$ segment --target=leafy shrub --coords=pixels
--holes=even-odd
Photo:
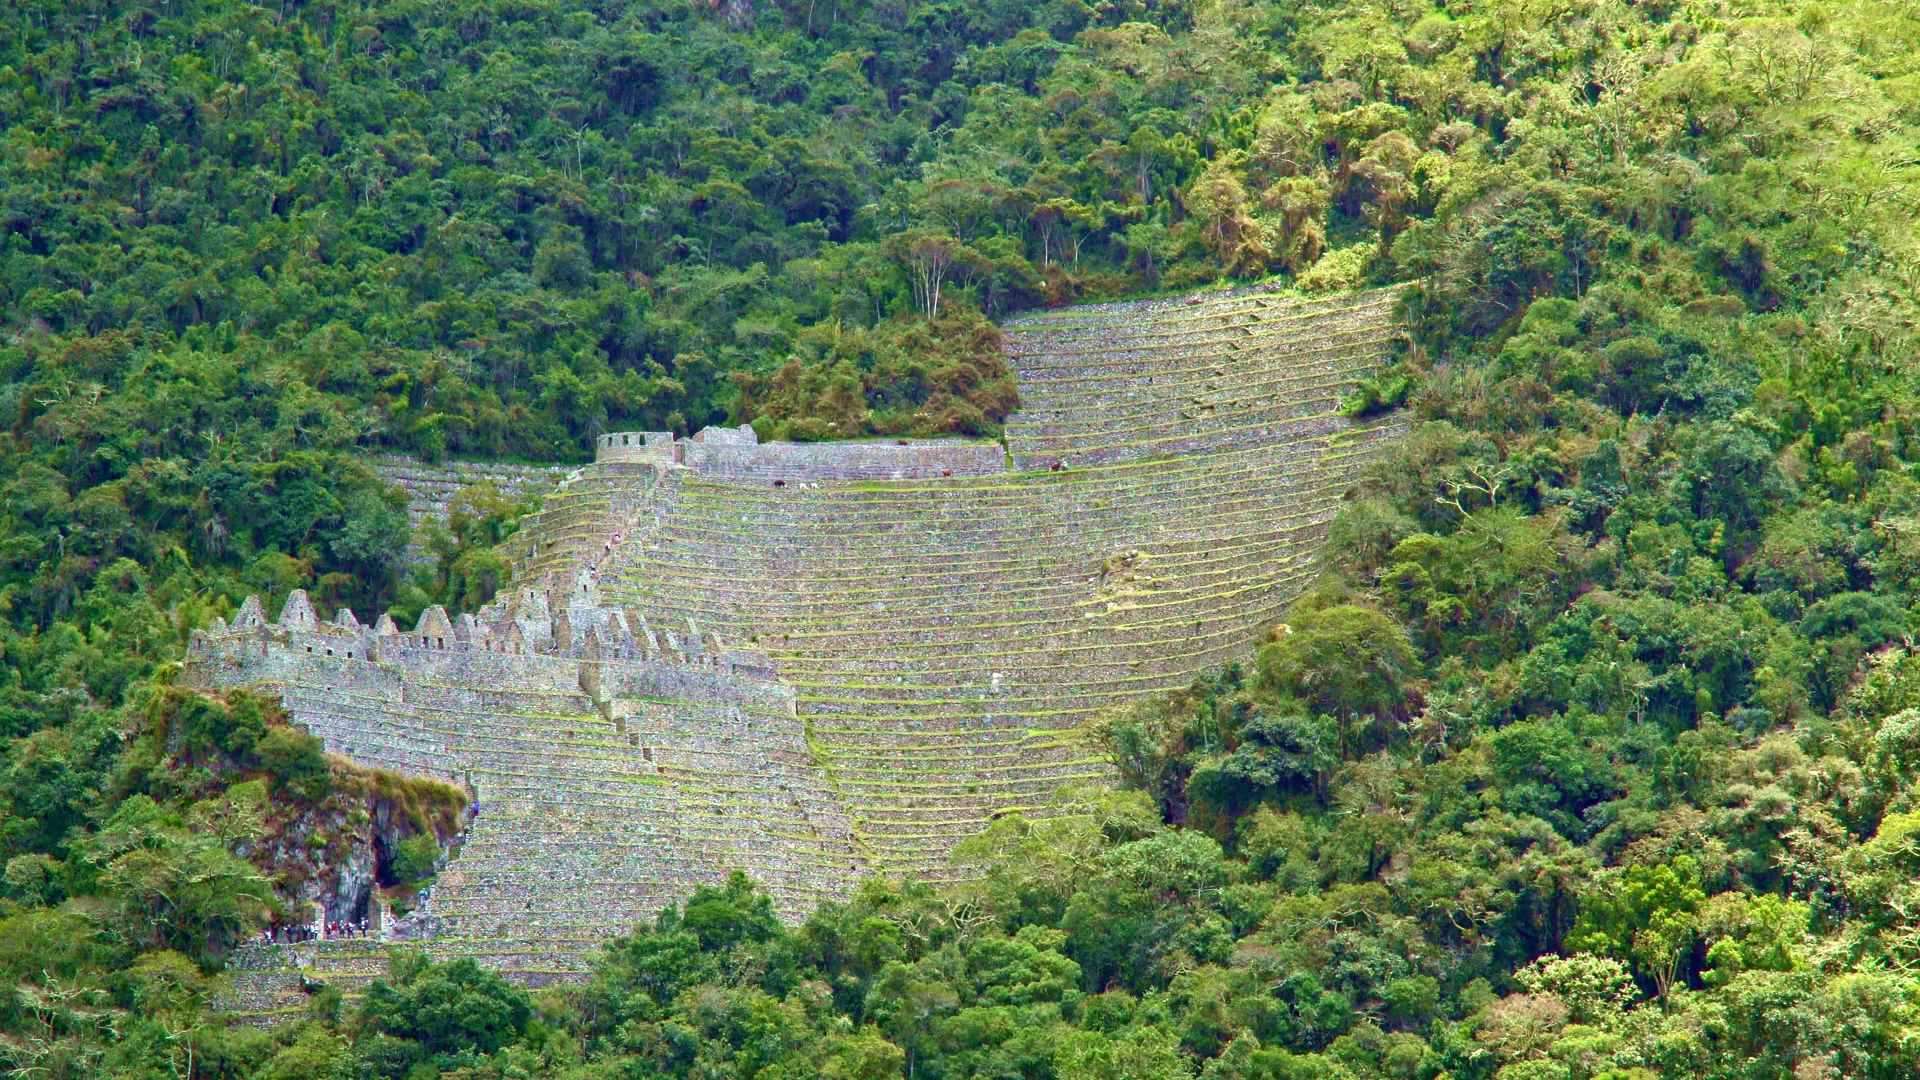
[[[394,846],[391,866],[393,875],[398,882],[404,885],[417,885],[427,880],[435,873],[438,861],[442,853],[440,846],[432,836],[423,834],[406,837]]]
[[[310,802],[318,802],[331,792],[331,773],[320,739],[294,728],[281,726],[272,728],[258,743],[258,752],[262,765],[274,779],[277,787]]]

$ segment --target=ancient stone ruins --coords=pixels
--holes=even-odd
[[[196,638],[183,679],[202,685],[270,687],[329,748],[366,763],[457,779],[478,803],[469,833],[419,909],[384,929],[439,954],[469,953],[529,984],[577,976],[594,946],[736,867],[752,874],[793,917],[876,872],[947,876],[952,846],[1004,812],[1043,814],[1060,784],[1104,780],[1107,769],[1070,731],[1098,710],[1187,683],[1199,669],[1240,658],[1307,580],[1319,537],[1363,467],[1399,429],[1395,420],[1350,423],[1335,408],[1359,375],[1381,363],[1395,334],[1392,291],[1299,301],[1256,289],[1087,307],[1018,319],[1005,328],[1023,402],[1000,443],[952,441],[758,444],[751,429],[603,435],[595,463],[565,476],[515,538],[516,582],[482,611],[455,616],[430,608],[415,627],[360,623],[347,611],[323,621],[297,592],[271,621],[257,600]],[[361,981],[385,968],[375,942],[351,941],[241,949],[240,1004],[268,1014],[309,978]]]

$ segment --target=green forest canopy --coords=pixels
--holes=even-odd
[[[11,418],[0,454],[0,737],[0,1060],[29,1076],[1290,1078],[1909,1077],[1920,1071],[1920,662],[1911,655],[1920,567],[1916,314],[1920,307],[1920,8],[1910,2],[1016,3],[231,2],[87,0],[0,10],[0,378]],[[1356,410],[1405,404],[1414,432],[1336,521],[1320,583],[1248,662],[1090,728],[1126,789],[1064,793],[1057,820],[1004,819],[960,852],[974,883],[944,890],[881,882],[786,928],[747,881],[701,892],[608,950],[591,985],[528,995],[471,966],[406,958],[360,1003],[321,992],[307,1021],[270,1034],[230,1026],[206,1005],[225,948],[273,906],[276,882],[245,824],[342,815],[352,773],[241,703],[198,703],[165,685],[189,631],[248,592],[307,587],[362,612],[484,599],[488,555],[517,509],[484,493],[445,539],[438,571],[403,581],[404,511],[358,458],[364,450],[580,460],[599,431],[751,421],[768,435],[991,433],[1014,401],[989,319],[1020,308],[1274,277],[1308,291],[1410,281],[1411,348],[1355,397]],[[222,749],[183,757],[166,734],[199,723]]]

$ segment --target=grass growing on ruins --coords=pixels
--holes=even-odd
[[[1920,1075],[1920,16],[1909,1],[1283,3],[22,0],[0,6],[0,1065],[11,1077],[80,1080],[1894,1080]],[[644,613],[659,640],[510,650],[499,609],[460,624],[517,582],[580,591],[567,611]],[[746,423],[809,444],[729,459],[733,472],[589,464],[596,439]],[[484,461],[572,462],[582,475],[531,515],[509,482],[427,544],[406,496],[516,475]],[[848,435],[999,437],[986,475],[878,481]],[[400,898],[419,941],[251,942],[265,929],[355,914],[362,899]],[[1103,563],[1119,551],[1146,555],[1148,597],[1101,591]],[[620,655],[633,693],[582,690],[581,665]]]

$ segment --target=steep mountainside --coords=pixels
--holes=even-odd
[[[1920,1070],[1920,0],[11,0],[0,12],[0,1070],[41,1080],[976,1080],[1911,1080]],[[354,941],[233,950],[265,927],[385,900],[436,955]],[[416,515],[380,460],[419,459],[417,495],[449,456],[501,478]],[[516,495],[513,462],[568,463],[550,501]],[[355,765],[262,705],[277,691],[335,747],[424,776]],[[286,1024],[233,1024],[218,1000]]]
[[[538,982],[579,972],[590,947],[735,868],[751,872],[793,919],[876,871],[943,879],[952,845],[1008,812],[1044,819],[1061,784],[1111,782],[1111,770],[1072,730],[1101,709],[1185,685],[1201,669],[1243,658],[1299,591],[1338,501],[1399,426],[1346,421],[1335,407],[1361,373],[1378,366],[1394,336],[1392,292],[1302,302],[1257,289],[1071,311],[1019,323],[1008,338],[1034,414],[1009,426],[1014,472],[964,445],[837,444],[805,450],[716,429],[688,442],[615,434],[512,540],[521,576],[494,605],[453,622],[433,607],[411,633],[342,616],[323,625],[298,595],[272,625],[253,607],[203,640],[186,672],[197,683],[272,687],[329,748],[375,764],[457,777],[477,794],[471,835],[420,908],[393,931]],[[877,479],[889,458],[910,465]]]

